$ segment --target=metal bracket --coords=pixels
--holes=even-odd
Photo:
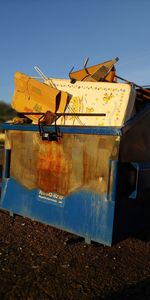
[[[73,66],[70,71],[69,73],[70,83],[74,84],[76,81],[76,79],[71,78],[71,74],[74,69],[74,66]]]
[[[138,198],[137,197],[138,191],[138,187],[139,173],[139,163],[133,162],[131,162],[131,164],[133,167],[135,171],[135,176],[134,183],[135,181],[134,186],[135,184],[134,190],[130,193],[129,198],[134,199]]]
[[[54,129],[56,129],[52,132],[48,132],[44,130],[44,125],[46,126],[48,124],[44,124],[39,121],[41,120],[40,119],[44,116],[40,117],[38,124],[39,128],[39,132],[42,139],[43,140],[51,141],[55,141],[58,142],[61,137],[62,139],[63,134],[61,133],[60,132],[59,128],[56,123],[57,119],[57,118],[55,119],[54,124]]]

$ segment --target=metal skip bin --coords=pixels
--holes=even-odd
[[[113,135],[99,134],[96,128],[87,128],[85,135],[83,128],[67,128],[67,133],[62,127],[63,136],[59,142],[53,141],[41,141],[38,131],[29,131],[38,129],[35,124],[24,130],[19,130],[16,124],[17,130],[14,125],[13,130],[7,131],[7,136],[12,150],[6,149],[7,159],[5,167],[1,200],[1,207],[16,214],[26,216],[32,219],[41,221],[82,236],[88,240],[92,240],[111,245],[114,214],[115,208],[115,180],[117,167],[118,147],[118,134],[117,130],[112,130]]]
[[[92,116],[72,117],[63,116],[58,119],[56,125],[42,126],[43,132],[52,138],[43,140],[39,132],[39,126],[35,124],[14,125],[6,123],[2,125],[5,130],[5,153],[0,208],[56,227],[83,237],[88,243],[92,240],[103,244],[110,245],[128,236],[138,229],[142,228],[147,221],[148,209],[148,195],[150,188],[148,179],[149,173],[150,151],[148,151],[149,139],[148,130],[150,110],[149,106],[137,113],[135,111],[135,90],[129,84],[105,83],[90,83],[91,90],[96,89],[92,99],[93,103],[98,103],[100,112],[104,112],[105,116],[96,118]],[[54,80],[55,85],[66,92],[75,95],[70,101],[70,107],[73,111],[78,104],[78,112],[83,113],[90,109],[86,89],[90,89],[87,82],[80,83],[80,90],[78,82],[71,86],[68,81]],[[58,140],[53,139],[54,134],[57,126],[59,130]],[[101,92],[101,99],[97,97],[98,87]],[[82,109],[79,112],[79,104]],[[74,88],[74,92],[69,91]],[[92,109],[97,111],[97,107]]]

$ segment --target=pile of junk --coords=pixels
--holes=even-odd
[[[0,129],[4,131],[5,137],[4,154],[0,161],[2,170],[0,185],[0,209],[9,212],[12,216],[19,215],[38,221],[83,237],[87,243],[93,241],[110,246],[119,241],[135,234],[150,226],[150,136],[149,132],[150,120],[150,91],[149,87],[143,87],[117,76],[115,65],[119,58],[117,58],[89,67],[87,59],[82,70],[71,70],[68,79],[48,78],[39,68],[34,67],[40,76],[39,80],[16,71],[14,93],[11,106],[19,113],[19,117],[0,125]]]

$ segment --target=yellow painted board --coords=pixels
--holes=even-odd
[[[130,118],[134,111],[135,96],[136,94],[135,89],[131,85],[122,83],[98,82],[85,82],[77,81],[74,84],[70,83],[70,80],[51,78],[51,80],[56,87],[57,88],[68,93],[72,95],[71,99],[67,107],[66,112],[77,113],[105,113],[107,116],[99,117],[86,116],[80,117],[71,116],[61,117],[57,122],[58,124],[92,126],[122,126],[126,120]]]

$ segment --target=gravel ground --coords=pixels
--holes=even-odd
[[[0,211],[0,299],[4,300],[8,299],[15,300],[23,299],[27,300],[66,299],[90,299],[94,300],[103,299],[108,300],[112,299],[116,300],[133,299],[139,300],[150,299],[150,230],[143,232],[135,238],[125,240],[112,247],[105,246],[94,243],[90,245],[85,244],[83,239],[62,231],[19,216],[14,219],[4,212]]]

